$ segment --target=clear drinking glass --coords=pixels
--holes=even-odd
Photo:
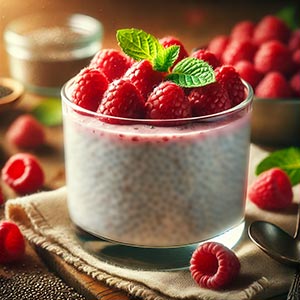
[[[226,111],[208,116],[191,118],[183,120],[130,120],[130,124],[118,125],[101,121],[104,116],[81,108],[73,104],[70,99],[72,80],[62,88],[62,95],[64,122],[64,138],[69,212],[72,220],[78,227],[95,236],[114,243],[140,248],[167,249],[185,247],[213,239],[220,241],[230,247],[238,241],[243,231],[250,138],[250,117],[253,94],[250,86],[244,82],[247,96],[242,103]]]
[[[44,95],[59,96],[62,85],[69,79],[78,73],[82,68],[86,66],[97,51],[101,48],[102,36],[102,26],[100,22],[92,17],[80,14],[54,13],[42,13],[22,17],[13,21],[6,26],[4,34],[4,38],[9,60],[9,64],[11,76],[23,83],[29,91]]]

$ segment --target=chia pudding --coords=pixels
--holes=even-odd
[[[242,103],[228,110],[211,116],[192,118],[186,124],[177,126],[161,126],[153,120],[150,124],[143,120],[136,120],[135,124],[127,125],[108,124],[99,120],[100,115],[80,108],[71,102],[69,93],[70,81],[62,90],[67,181],[69,210],[72,221],[81,228],[99,237],[121,243],[146,247],[176,247],[208,240],[240,225],[244,220],[244,213],[249,149],[251,96],[248,89],[248,96]]]

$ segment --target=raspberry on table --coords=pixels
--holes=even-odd
[[[234,40],[244,41],[245,40],[252,40],[254,32],[255,26],[257,25],[251,21],[247,20],[236,23],[235,25],[232,29],[230,35],[231,39]]]
[[[264,75],[257,71],[252,63],[248,61],[242,60],[235,64],[234,67],[239,74],[242,79],[243,79],[247,82],[254,88],[255,88],[263,77],[263,76]]]
[[[11,124],[6,132],[5,136],[8,142],[20,148],[29,149],[35,149],[39,147],[45,143],[45,129],[43,125],[36,119],[32,115],[28,114],[25,114],[20,116]]]
[[[221,289],[227,287],[238,276],[240,269],[240,263],[238,258],[233,251],[223,245],[219,243],[213,242],[207,242],[200,245],[194,252],[190,261],[190,271],[192,276],[196,283],[202,287],[210,289]]]
[[[34,155],[27,153],[17,153],[9,158],[2,169],[1,176],[3,181],[12,189],[19,194],[30,194],[35,192],[39,190],[43,186],[44,180],[44,173],[42,168],[36,157]]]
[[[134,85],[128,80],[122,79],[118,79],[109,84],[109,86],[103,97],[102,101],[99,107],[97,112],[104,115],[116,117],[136,119],[140,119],[144,117],[145,113],[145,103],[140,93]],[[117,124],[123,124],[123,121],[119,119],[109,118],[102,118],[105,122]]]
[[[191,57],[194,57],[201,60],[205,61],[214,69],[220,66],[220,62],[218,58],[211,52],[205,49],[200,49],[192,53]]]
[[[292,96],[292,92],[288,82],[282,74],[278,72],[271,72],[267,74],[266,74],[264,78],[260,81],[255,90],[255,94],[257,97],[266,98],[287,98],[291,96]]]
[[[8,264],[22,259],[25,253],[25,241],[23,236],[18,226],[14,223],[10,221],[2,221],[0,224],[0,264]]]
[[[98,108],[101,101],[104,93],[108,87],[108,81],[105,75],[100,71],[96,69],[88,67],[81,70],[77,75],[74,82],[73,86],[72,95],[71,95],[73,103],[85,109],[95,112]]]
[[[228,36],[224,35],[219,35],[215,37],[208,43],[208,45],[207,50],[211,52],[220,60],[221,60],[223,53],[225,50],[228,44],[230,39]]]
[[[148,98],[146,104],[146,117],[150,119],[173,119],[186,118],[191,117],[191,107],[190,103],[184,93],[183,89],[179,86],[174,83],[169,81],[166,81],[159,84],[153,91]]]
[[[262,44],[256,53],[254,59],[254,64],[256,69],[262,73],[267,73],[271,71],[278,71],[284,74],[288,74],[292,72],[293,68],[292,57],[290,52],[286,45],[285,45],[279,41],[272,40]]]
[[[216,68],[215,71],[216,81],[220,83],[227,91],[232,104],[232,106],[234,106],[242,102],[245,98],[245,88],[241,80],[240,76],[232,65],[223,65],[223,66]]]
[[[275,16],[271,15],[268,15],[263,18],[260,21],[256,26],[253,35],[253,39],[256,44],[259,45],[263,43],[271,40],[275,40],[280,41],[284,43],[287,43],[289,39],[291,33],[289,28],[288,27],[282,20]]]
[[[113,49],[103,49],[98,51],[95,55],[91,61],[89,67],[97,69],[104,73],[107,78],[109,82],[111,82],[116,79],[121,78],[130,66],[132,65],[133,61],[131,58],[125,55],[121,52],[117,50]]]
[[[143,61],[136,62],[127,70],[123,77],[123,79],[129,80],[131,83],[135,85],[138,90],[139,90],[145,101],[146,103],[147,98],[154,88],[156,86],[163,80],[163,73],[153,70],[151,63],[147,60],[141,60]]]
[[[238,62],[242,60],[246,60],[252,62],[255,54],[257,50],[257,47],[249,40],[232,40],[227,46],[222,56],[222,61],[224,64],[233,65]]]
[[[216,82],[210,84],[192,89],[188,97],[191,104],[193,116],[199,116],[208,115],[220,112],[231,108],[231,102],[227,91],[223,88],[221,84]]]
[[[250,188],[248,194],[249,199],[255,204],[259,207],[266,210],[278,210],[283,209],[287,207],[292,203],[293,197],[292,185],[288,176],[284,171],[279,168],[272,168],[260,174]]]
[[[159,40],[160,44],[161,44],[166,48],[167,48],[174,45],[176,46],[176,45],[180,47],[179,54],[177,60],[174,62],[173,66],[174,66],[180,61],[185,58],[189,56],[187,51],[181,41],[177,38],[173,36],[167,36],[160,39]]]

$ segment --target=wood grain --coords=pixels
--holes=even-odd
[[[135,299],[127,295],[123,292],[116,289],[111,288],[104,284],[93,279],[87,275],[80,272],[76,269],[69,265],[56,255],[45,250],[40,248],[36,248],[37,252],[49,268],[51,270],[57,274],[68,284],[76,289],[80,293],[86,297],[89,300],[99,299],[104,300],[124,300]]]

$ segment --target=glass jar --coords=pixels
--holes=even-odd
[[[237,241],[243,232],[250,139],[250,114],[253,95],[251,87],[245,83],[247,97],[242,103],[226,111],[212,115],[179,120],[138,120],[120,119],[122,124],[112,124],[103,121],[113,117],[105,116],[84,109],[73,104],[70,97],[73,81],[69,81],[62,89],[64,124],[64,137],[69,210],[72,221],[79,227],[96,236],[118,243],[139,247],[159,248],[164,247],[181,247],[217,238],[221,239],[223,234],[227,235],[227,242]]]
[[[79,72],[79,70],[86,66],[97,51],[101,48],[102,34],[102,26],[99,21],[89,16],[78,14],[69,14],[61,13],[49,14],[44,13],[37,15],[29,15],[13,21],[6,26],[4,36],[7,51],[9,59],[9,64],[11,76],[23,83],[28,90],[32,92],[44,95],[59,96],[60,90],[63,84],[70,78]]]

